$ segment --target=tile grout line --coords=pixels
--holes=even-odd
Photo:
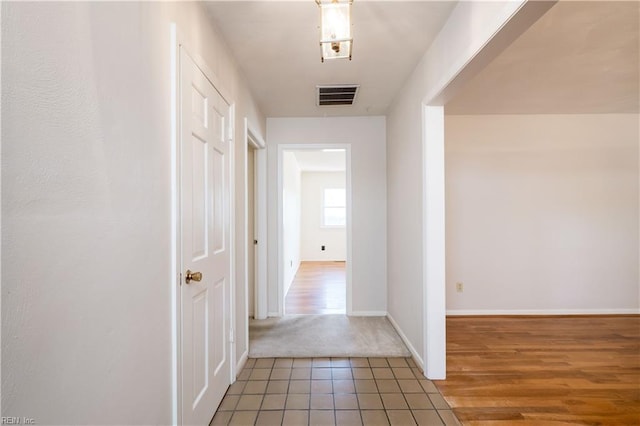
[[[225,397],[237,397],[238,401],[222,410],[231,414],[228,419],[231,423],[237,412],[250,411],[255,411],[254,424],[258,422],[261,414],[275,410],[269,410],[265,404],[271,395],[280,395],[284,398],[282,410],[274,409],[282,412],[281,424],[284,424],[289,396],[298,394],[290,394],[292,381],[305,379],[293,379],[295,368],[305,368],[309,370],[308,378],[309,384],[306,407],[295,409],[305,411],[308,425],[312,420],[312,411],[333,411],[332,419],[336,425],[338,422],[338,411],[343,411],[336,408],[336,395],[343,395],[336,392],[335,381],[346,381],[343,375],[335,376],[341,369],[348,370],[350,376],[348,381],[351,385],[351,391],[343,394],[353,396],[355,400],[355,408],[345,408],[343,412],[358,412],[360,423],[365,424],[364,410],[360,403],[359,395],[376,395],[380,407],[370,409],[383,411],[385,420],[391,423],[390,411],[408,411],[411,419],[419,425],[419,420],[415,411],[432,410],[442,424],[447,424],[442,412],[445,408],[437,408],[431,398],[430,393],[420,380],[430,381],[421,376],[422,372],[417,372],[414,363],[410,359],[397,357],[403,361],[405,365],[398,365],[387,357],[379,358],[372,366],[371,359],[364,357],[360,358],[337,358],[325,357],[321,358],[304,358],[305,363],[295,367],[296,358],[282,358],[291,362],[287,365],[277,365],[281,359],[272,358],[265,362],[259,359],[248,363],[238,376],[247,380],[236,380],[245,383],[234,390],[234,394],[225,393]],[[286,388],[271,394],[267,392],[272,382],[283,380],[282,377],[273,377],[275,369],[282,369],[289,370],[286,380],[287,384]],[[260,398],[260,402],[255,409],[238,410],[242,396],[254,395]],[[408,394],[424,395],[432,408],[412,408],[408,398]],[[406,408],[393,408],[384,403],[383,394],[397,394],[401,396]],[[314,396],[323,395],[331,400],[332,409],[322,408],[313,409]],[[358,392],[356,385],[356,380],[370,380],[376,392]],[[398,391],[385,392],[380,387],[383,380],[393,380]],[[409,391],[400,386],[399,380],[411,380],[417,384],[417,388]],[[365,374],[363,379],[356,379],[355,368],[364,368],[370,370],[370,378]],[[313,393],[314,381],[319,383],[330,382],[330,392],[325,388],[318,388],[319,393]],[[252,394],[245,394],[250,383],[264,381],[264,390],[258,385],[252,384],[251,389]],[[457,420],[446,400],[442,398],[447,405],[446,411],[451,412],[454,421]],[[407,369],[412,373],[406,377],[399,369]],[[254,375],[256,369],[261,370],[268,370],[268,374],[263,373]],[[434,387],[435,391],[441,396],[439,389]],[[360,360],[356,365],[354,359]],[[447,416],[450,422],[452,417]],[[325,368],[329,374],[324,373]]]

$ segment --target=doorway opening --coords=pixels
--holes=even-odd
[[[280,261],[279,276],[280,304],[282,315],[316,314],[350,314],[350,272],[349,252],[350,228],[349,211],[350,199],[349,158],[348,147],[332,145],[308,147],[283,147],[280,151],[280,222],[279,245]]]

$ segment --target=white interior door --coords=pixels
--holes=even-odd
[[[181,298],[182,420],[184,424],[209,424],[230,383],[229,331],[230,311],[230,270],[229,163],[230,107],[186,52],[181,48],[180,59],[181,136],[180,141],[182,267]]]

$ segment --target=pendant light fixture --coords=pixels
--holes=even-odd
[[[328,59],[347,59],[351,60],[352,52],[353,39],[351,31],[351,10],[352,0],[316,0],[321,12],[320,25],[320,35],[321,63]]]

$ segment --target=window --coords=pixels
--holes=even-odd
[[[346,190],[343,188],[324,188],[323,198],[322,227],[342,227],[346,226]]]

